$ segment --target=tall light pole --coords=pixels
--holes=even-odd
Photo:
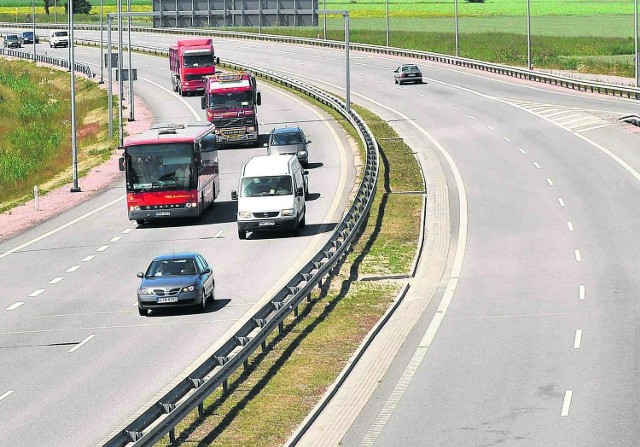
[[[634,5],[634,25],[635,59],[636,84],[636,87],[640,87],[640,55],[638,43],[638,0],[635,0]]]
[[[350,109],[350,67],[349,63],[350,43],[350,32],[349,15],[347,10],[344,16],[345,38],[345,45],[346,55],[345,53],[346,81],[345,83],[346,87],[346,108],[349,113]]]
[[[389,44],[389,0],[385,0],[386,18],[386,45],[388,48]]]
[[[132,18],[129,14],[127,18],[128,26],[128,61],[129,69],[128,67],[129,91],[129,121],[134,121],[134,99],[133,80],[132,57],[131,32],[131,22]],[[127,0],[127,12],[131,14],[131,0]]]
[[[112,38],[111,40],[112,32],[112,17],[110,13],[107,16],[108,37],[107,44],[107,53],[108,55],[106,64],[108,69],[108,133],[109,139],[113,139],[113,89],[112,78],[113,74],[112,65]]]
[[[74,50],[73,18],[73,0],[68,2],[69,24],[69,36],[70,56],[69,60],[71,72],[71,103],[72,147],[73,179],[73,185],[70,191],[73,192],[80,192],[81,190],[78,183],[78,160],[76,134],[76,126],[75,75]]]
[[[326,4],[326,0],[323,0],[323,10],[325,11],[323,14],[323,39],[326,40],[327,38],[327,21]]]
[[[454,5],[455,27],[455,56],[459,58],[459,28],[458,7],[458,0],[454,0]]]
[[[529,70],[533,69],[532,68],[531,53],[531,27],[530,4],[530,0],[527,0],[527,65]]]
[[[118,96],[119,122],[119,147],[123,147],[123,111],[122,107],[123,99],[123,89],[122,64],[123,37],[122,22],[122,0],[117,0],[118,36],[118,64],[117,64],[119,88]]]
[[[104,60],[103,37],[103,0],[100,0],[100,79],[99,83],[102,84],[104,83]]]
[[[33,59],[35,63],[36,57],[36,37],[35,16],[35,0],[32,0],[32,17],[33,37],[32,35],[33,41]]]
[[[54,21],[56,25],[57,23],[57,0],[54,0]]]

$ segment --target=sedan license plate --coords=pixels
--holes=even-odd
[[[408,76],[412,77],[416,77],[419,75],[415,74],[411,74]]]
[[[155,215],[158,216],[169,216],[172,214],[168,211],[163,211],[165,212],[156,212]]]
[[[167,303],[173,303],[178,301],[178,297],[177,296],[173,296],[171,297],[159,297],[157,300],[158,304]]]
[[[273,221],[259,221],[258,225],[261,226],[274,226],[275,224],[275,222]]]

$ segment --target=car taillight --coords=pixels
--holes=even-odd
[[[405,73],[401,74],[401,77],[404,77],[402,78],[407,77],[407,74],[403,74]]]

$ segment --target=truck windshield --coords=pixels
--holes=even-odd
[[[242,92],[216,93],[210,94],[209,99],[210,108],[215,109],[219,109],[243,107],[249,107],[253,105],[253,96],[251,91],[247,90]]]
[[[184,67],[209,67],[214,65],[214,60],[212,54],[205,55],[184,55]]]
[[[241,197],[256,197],[263,196],[286,195],[292,195],[292,182],[290,176],[270,176],[266,177],[246,177],[241,180]]]
[[[130,146],[126,148],[127,161],[128,165],[126,172],[127,191],[176,190],[193,189],[195,183],[193,165],[193,145],[188,143],[163,144]]]

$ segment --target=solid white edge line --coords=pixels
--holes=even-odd
[[[127,196],[122,196],[83,215],[71,221],[64,224],[59,227],[44,234],[18,246],[5,252],[0,255],[0,259],[5,257],[44,239],[92,215],[105,209],[123,199]]]
[[[95,337],[95,335],[91,335],[87,337],[81,342],[72,348],[67,352],[71,353],[74,352],[77,350],[89,341]]]
[[[579,286],[579,298],[580,300],[584,300],[586,296],[586,289],[585,285],[581,284]]]
[[[576,330],[574,342],[574,349],[578,349],[581,347],[582,333],[583,333],[582,329],[577,329],[579,330]]]
[[[13,393],[14,393],[14,390],[10,390],[4,393],[5,394],[0,395],[0,401],[6,398]]]
[[[15,303],[6,308],[5,311],[11,311],[16,309],[25,303],[19,301]]]
[[[46,290],[44,289],[37,289],[28,295],[30,297],[36,297],[43,293]]]
[[[581,255],[580,250],[574,250],[575,254],[575,257],[577,262],[581,262],[582,260],[582,259]]]
[[[566,390],[565,394],[562,407],[561,416],[568,416],[572,398],[572,394],[573,394],[572,390]]]

